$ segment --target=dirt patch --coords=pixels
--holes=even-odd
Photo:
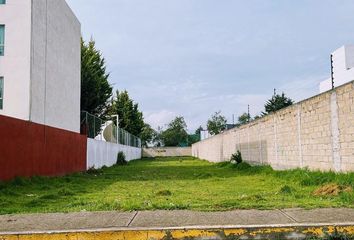
[[[343,186],[336,184],[329,184],[322,186],[314,191],[313,194],[313,195],[318,196],[336,196],[343,192],[352,192],[353,190],[353,188],[349,186]]]
[[[164,190],[157,192],[157,194],[155,195],[160,196],[171,196],[172,194],[172,192],[168,190]]]

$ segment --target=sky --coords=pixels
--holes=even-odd
[[[82,34],[85,40],[94,39],[98,48],[106,59],[111,83],[115,89],[128,91],[130,95],[139,105],[144,114],[145,121],[151,124],[154,128],[163,127],[176,116],[184,116],[191,133],[201,124],[204,128],[208,119],[214,112],[221,111],[231,124],[233,113],[236,117],[247,111],[248,104],[252,117],[261,112],[267,99],[271,97],[275,88],[278,93],[283,92],[296,101],[302,100],[319,92],[319,83],[330,76],[330,53],[345,44],[354,44],[354,0],[348,0],[169,0],[66,0],[82,24]]]

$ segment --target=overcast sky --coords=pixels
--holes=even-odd
[[[163,126],[176,116],[181,115],[185,117],[190,131],[194,131],[199,125],[205,126],[207,120],[213,112],[220,110],[232,123],[232,114],[239,115],[247,110],[247,105],[250,104],[251,114],[255,115],[262,111],[264,103],[272,94],[275,87],[279,93],[283,91],[297,101],[310,96],[318,92],[318,84],[330,75],[329,54],[342,45],[354,43],[354,0],[183,0],[67,0],[82,24],[82,32],[84,39],[94,38],[107,61],[108,70],[111,74],[110,81],[116,89],[122,90],[127,89],[133,99],[138,102],[147,122],[155,127]]]

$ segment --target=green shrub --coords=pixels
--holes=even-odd
[[[231,158],[231,162],[237,162],[235,163],[239,164],[243,162],[242,155],[240,151],[238,151],[234,154],[232,154]]]
[[[237,165],[233,164],[232,167],[232,168],[242,171],[246,171],[247,169],[247,174],[251,174],[252,172],[257,173],[262,170],[257,170],[257,167],[253,167],[249,164],[245,162],[243,162],[236,164]]]
[[[286,185],[285,185],[280,189],[280,193],[283,194],[290,194],[294,191],[293,190],[290,186]]]
[[[15,186],[24,186],[28,185],[29,181],[29,179],[22,177],[15,177],[12,181],[12,185]]]
[[[117,160],[116,164],[119,165],[126,165],[127,163],[125,155],[121,150],[120,152],[118,152],[117,156]]]
[[[86,171],[86,174],[91,175],[100,175],[104,172],[100,169],[96,169],[94,166],[90,168]]]

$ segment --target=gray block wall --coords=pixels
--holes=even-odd
[[[64,0],[36,0],[32,2],[31,55],[31,83],[30,106],[30,120],[34,122],[46,125],[75,132],[80,132],[80,105],[81,67],[81,47],[80,43],[81,33],[81,27],[80,23],[72,11]]]
[[[354,171],[354,83],[350,82],[333,90],[313,97],[286,108],[243,126],[228,131],[197,143],[192,146],[192,152],[193,156],[214,162],[228,161],[233,153],[239,150],[242,154],[244,160],[254,164],[266,164],[271,166],[276,169],[285,169],[302,168],[306,167],[310,169],[317,170],[344,172]]]

